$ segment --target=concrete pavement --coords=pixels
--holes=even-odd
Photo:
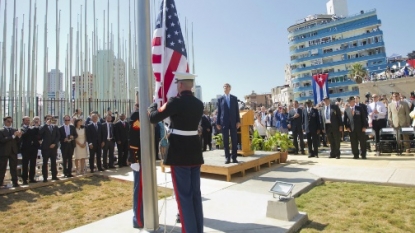
[[[319,158],[310,158],[300,155],[289,155],[287,164],[274,165],[270,168],[263,168],[258,172],[247,172],[245,177],[234,176],[230,182],[225,182],[223,176],[202,175],[201,186],[204,211],[204,232],[292,232],[295,228],[296,219],[286,222],[265,217],[267,202],[273,196],[268,191],[276,180],[296,184],[292,194],[296,196],[307,191],[324,180],[332,180],[376,183],[390,185],[398,185],[415,186],[415,158],[411,155],[404,156],[386,155],[376,157],[373,153],[369,153],[367,160],[354,160],[347,145],[342,145],[342,159],[329,159],[327,150],[322,150]],[[132,211],[127,211],[116,215],[66,232],[70,233],[93,232],[139,232],[132,227]],[[166,225],[167,232],[180,232],[180,224],[175,224],[175,216],[177,212],[177,206],[174,199],[171,197],[166,200],[159,200],[160,227]],[[119,170],[102,173],[116,179],[132,180],[132,173],[127,167]],[[170,174],[161,173],[161,169],[157,166],[157,182],[159,186],[172,188],[172,184]]]

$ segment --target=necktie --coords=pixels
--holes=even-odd
[[[226,99],[228,107],[230,107],[230,100],[228,95],[226,95]]]
[[[326,115],[325,113],[326,117],[326,121],[327,120],[330,118],[329,113],[329,108],[330,107],[326,106]]]
[[[5,128],[7,129],[10,136],[12,136],[11,132],[11,128]]]
[[[53,129],[51,125],[49,127],[50,132],[52,133]]]
[[[354,116],[355,112],[354,106],[352,109],[352,116]]]
[[[97,124],[94,124],[96,130],[98,130],[98,128]]]
[[[375,102],[374,110],[375,108],[377,111],[377,102]],[[377,119],[378,115],[377,117],[377,114],[375,114],[374,119]]]
[[[125,127],[125,122],[124,121],[122,122],[124,129]]]
[[[66,133],[67,137],[68,136],[70,135],[69,126],[67,125],[65,125]]]

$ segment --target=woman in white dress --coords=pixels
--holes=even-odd
[[[83,120],[81,119],[76,119],[74,125],[75,125],[78,136],[76,139],[76,146],[74,152],[75,161],[76,173],[77,175],[84,174],[85,174],[85,159],[88,158],[87,147],[86,137],[85,128],[83,124]]]

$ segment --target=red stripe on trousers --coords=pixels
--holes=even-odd
[[[168,66],[166,71],[163,88],[164,88],[164,93],[167,94],[172,82],[173,82],[174,76],[173,72],[177,71],[182,55],[179,53],[174,51],[171,58]],[[160,97],[164,95],[162,95],[162,90],[160,89],[158,94],[159,94]],[[167,102],[167,98],[168,97],[164,96],[164,101]]]
[[[152,46],[160,46],[161,44],[161,37],[155,37],[154,39],[153,37]]]
[[[180,198],[178,194],[177,185],[176,176],[174,167],[171,167],[171,171],[173,184],[175,194],[179,212],[181,224],[182,224],[182,233],[186,233],[185,226],[184,218],[182,212],[182,207],[180,203]]]
[[[142,202],[142,172],[140,171],[139,179],[140,181],[140,189],[138,193],[138,205],[136,213],[136,220],[139,226],[144,226],[144,225],[141,221],[141,207],[143,203]]]

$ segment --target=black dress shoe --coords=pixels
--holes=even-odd
[[[57,180],[61,180],[57,177],[52,177],[52,180],[59,181]]]
[[[74,177],[72,174],[68,174],[67,177],[69,178]]]
[[[367,159],[366,156],[362,156],[362,159]]]
[[[225,164],[229,164],[230,162],[230,160],[226,160]]]
[[[355,156],[354,156],[353,159],[359,159],[358,155],[357,157]]]
[[[91,170],[90,173],[94,173],[94,170]]]
[[[117,167],[113,166],[110,166],[109,169],[115,169]]]
[[[331,156],[328,158],[336,158],[336,156]]]
[[[340,159],[340,156],[337,156],[336,159]]]
[[[98,171],[104,171],[104,169],[100,168],[102,169],[98,169]]]
[[[16,187],[20,187],[21,186],[17,183],[13,183],[13,187],[18,188]]]
[[[23,182],[23,185],[28,185],[28,183],[25,179]]]
[[[310,154],[308,157],[309,158],[315,157],[315,156]]]
[[[44,179],[43,182],[46,183],[47,181],[47,179]]]
[[[37,183],[37,181],[35,180],[30,180],[29,183]]]
[[[317,155],[314,156],[317,158],[319,158],[319,156]]]
[[[232,162],[233,163],[239,163],[237,159],[233,159]]]
[[[107,168],[108,170],[108,166],[107,166],[102,167],[106,170]]]

